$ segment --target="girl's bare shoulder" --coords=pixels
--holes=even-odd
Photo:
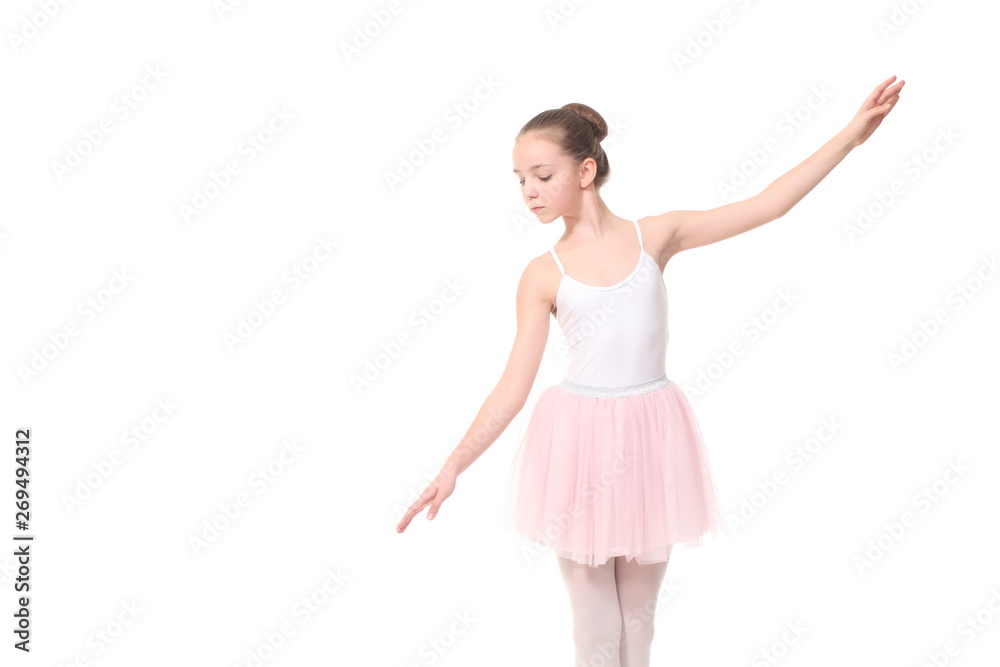
[[[543,302],[554,312],[555,306],[555,300],[561,278],[561,274],[550,252],[547,251],[529,260],[521,275],[518,289],[519,293],[523,293],[530,301]]]

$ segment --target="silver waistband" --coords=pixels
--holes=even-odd
[[[558,385],[572,392],[588,396],[605,397],[616,397],[640,394],[658,389],[671,383],[665,374],[652,380],[635,384],[620,386],[599,386],[582,384],[565,379]]]

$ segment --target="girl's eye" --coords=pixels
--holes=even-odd
[[[552,176],[550,174],[550,176],[538,179],[544,182],[550,180]],[[519,180],[519,185],[523,185],[525,181],[522,179],[523,180]]]

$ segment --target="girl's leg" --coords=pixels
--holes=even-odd
[[[611,559],[602,566],[592,567],[557,556],[557,561],[568,591],[573,620],[573,634],[577,667],[622,667],[619,656],[619,643],[622,632],[622,615],[616,588],[615,559]]]
[[[649,667],[651,647],[654,631],[654,615],[659,595],[659,590],[669,561],[647,564],[640,564],[634,561],[628,562],[625,557],[615,557],[615,575],[617,596],[623,623],[623,634],[620,644],[620,667]]]

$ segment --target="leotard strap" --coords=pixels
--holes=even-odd
[[[565,271],[562,264],[557,255],[553,246],[550,251],[561,273],[561,274],[565,275]]]

